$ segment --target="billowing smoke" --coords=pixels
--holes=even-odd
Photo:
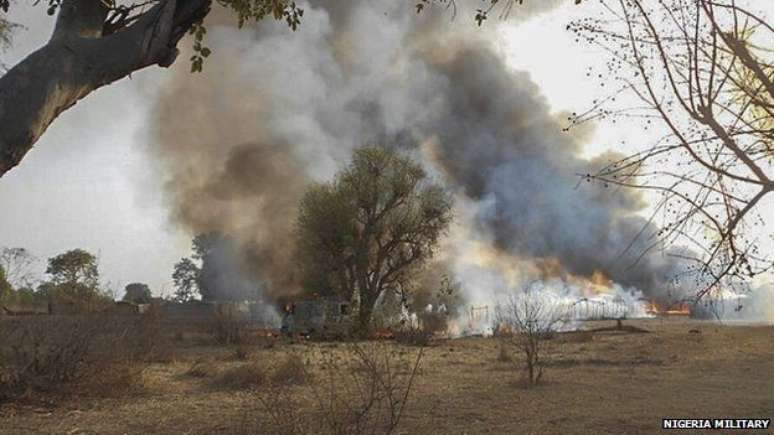
[[[410,2],[328,0],[307,3],[300,31],[293,33],[280,23],[261,22],[256,28],[240,30],[219,10],[209,23],[207,43],[215,49],[202,74],[193,75],[181,64],[156,105],[151,152],[158,156],[174,221],[195,233],[218,230],[236,237],[249,266],[244,272],[260,282],[275,296],[297,291],[292,245],[296,204],[308,182],[328,179],[345,163],[355,146],[379,143],[400,146],[421,160],[458,195],[458,221],[439,256],[470,299],[528,277],[571,279],[601,277],[625,287],[635,287],[651,295],[663,295],[668,281],[676,272],[674,264],[657,255],[646,255],[632,266],[647,246],[647,237],[635,238],[642,228],[646,237],[654,230],[635,214],[645,205],[637,194],[578,184],[578,176],[605,162],[604,156],[593,162],[580,157],[584,138],[565,133],[527,73],[511,70],[493,48],[493,27],[476,28],[468,11],[460,10],[455,20],[439,7],[416,16]],[[553,8],[560,1],[541,1],[514,8],[510,21]]]

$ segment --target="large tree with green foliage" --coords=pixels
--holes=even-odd
[[[126,302],[130,302],[138,304],[145,304],[150,303],[152,298],[152,294],[150,289],[147,284],[141,283],[131,283],[126,285],[124,290],[125,290],[122,300]]]
[[[354,302],[358,310],[358,324],[362,331],[367,330],[375,304],[382,294],[388,291],[402,293],[411,288],[410,283],[419,268],[433,255],[439,240],[452,220],[452,201],[450,195],[429,179],[423,168],[408,157],[389,149],[372,147],[357,150],[350,165],[339,173],[333,181],[312,186],[302,199],[297,223],[299,256],[309,283],[328,286],[341,296]]]
[[[50,277],[50,281],[41,285],[41,290],[50,297],[59,297],[75,301],[88,301],[102,296],[100,292],[99,283],[98,261],[94,255],[82,249],[74,249],[49,259],[46,272]]]
[[[178,43],[187,34],[193,35],[194,55],[190,58],[193,71],[199,71],[210,50],[203,42],[206,31],[202,23],[212,7],[212,0],[156,0],[129,2],[114,0],[48,0],[48,13],[56,16],[55,28],[49,41],[12,68],[0,78],[0,160],[0,176],[18,164],[58,115],[95,90],[128,76],[134,72],[150,66],[170,67],[178,56]],[[232,11],[239,20],[240,25],[269,18],[285,21],[294,31],[300,23],[304,12],[293,0],[217,0],[217,4]],[[491,10],[498,5],[506,10],[524,0],[486,0],[476,12],[475,19],[480,25]],[[407,2],[407,7],[415,6],[418,12],[435,2],[456,9],[454,0],[416,0]],[[0,44],[7,43],[12,24],[0,16]],[[0,10],[7,12],[11,6],[10,0],[0,0]]]

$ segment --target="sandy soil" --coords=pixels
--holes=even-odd
[[[624,324],[646,328],[650,333],[599,332],[582,336],[568,336],[555,341],[543,385],[527,389],[520,381],[521,375],[509,363],[499,361],[497,339],[476,337],[436,341],[428,347],[399,433],[430,434],[518,433],[522,434],[611,433],[658,433],[662,418],[703,417],[713,418],[774,417],[774,326],[727,326],[683,319],[628,321]],[[39,398],[0,406],[0,434],[48,433],[88,434],[153,434],[271,433],[273,428],[258,423],[266,419],[251,392],[214,388],[211,379],[193,377],[186,374],[195,360],[204,358],[213,362],[219,371],[241,363],[234,360],[233,349],[186,339],[176,344],[171,361],[153,364],[145,373],[141,391],[109,397]],[[308,352],[315,347],[328,346],[335,350],[339,344],[279,344],[269,349],[253,347],[250,359],[273,362],[290,352]],[[589,323],[586,328],[609,326]]]

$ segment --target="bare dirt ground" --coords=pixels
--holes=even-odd
[[[542,386],[525,388],[513,366],[498,359],[498,344],[495,338],[465,338],[435,341],[427,348],[399,433],[423,434],[526,433],[545,434],[658,433],[662,418],[711,418],[774,417],[774,326],[729,326],[683,319],[625,321],[625,324],[648,329],[650,333],[603,332],[569,335],[556,339]],[[219,347],[189,337],[175,343],[170,361],[155,363],[145,372],[141,390],[112,397],[38,398],[0,405],[0,434],[50,433],[85,434],[157,434],[272,433],[251,391],[216,388],[208,377],[193,377],[188,372],[196,360],[206,359],[220,371],[244,362],[235,361],[233,347]],[[314,347],[341,348],[340,343],[279,343],[271,348],[253,347],[250,360],[275,361],[292,352],[308,353]],[[587,329],[612,325],[599,323],[583,325]],[[404,352],[417,352],[415,347],[405,347]],[[296,389],[310,389],[307,384]]]

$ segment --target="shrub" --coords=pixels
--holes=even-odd
[[[213,377],[217,374],[218,370],[214,363],[208,359],[200,359],[202,358],[196,360],[186,372],[186,375],[197,378],[209,378]]]
[[[256,392],[257,399],[273,424],[273,432],[300,434],[312,433],[347,434],[373,433],[390,434],[396,430],[409,402],[409,398],[423,355],[423,349],[419,349],[414,359],[409,353],[384,343],[373,342],[365,344],[350,343],[335,350],[321,349],[317,359],[319,379],[315,376],[315,382],[310,382],[313,393],[312,406],[300,406],[301,398],[289,384],[273,383]],[[311,372],[311,362],[302,365],[306,374]]]
[[[544,372],[547,341],[552,338],[561,324],[567,321],[568,314],[565,306],[550,297],[551,292],[543,289],[533,282],[524,286],[521,293],[510,298],[507,303],[496,307],[496,323],[495,332],[501,341],[501,347],[509,346],[523,355],[523,367],[526,384],[533,385],[540,381]]]
[[[215,386],[221,388],[237,390],[246,389],[251,389],[265,384],[267,379],[267,370],[264,365],[256,362],[252,362],[239,365],[235,367],[226,370],[219,375],[215,380]]]
[[[224,309],[216,311],[211,327],[211,331],[217,343],[222,344],[239,344],[244,342],[246,337],[246,322],[230,309]]]
[[[309,376],[303,358],[297,353],[288,353],[282,361],[273,369],[271,377],[272,383],[279,384],[296,384],[294,385],[304,384]]]
[[[157,327],[145,318],[118,318],[99,315],[83,315],[79,316],[47,316],[18,318],[5,320],[0,323],[0,399],[11,399],[27,391],[43,391],[62,390],[74,387],[90,392],[109,392],[136,384],[150,361],[157,347]]]
[[[498,340],[498,348],[497,361],[502,362],[512,362],[513,360],[512,355],[506,343],[503,342],[503,340]]]

